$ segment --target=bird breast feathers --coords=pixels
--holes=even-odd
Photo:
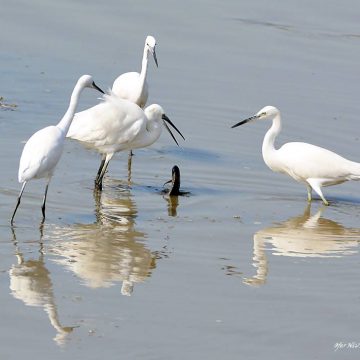
[[[64,143],[62,140],[63,134],[56,126],[49,126],[39,131],[32,135],[25,145],[20,160],[18,177],[20,182],[26,181],[32,178],[38,178],[45,177],[52,173],[62,154]]]

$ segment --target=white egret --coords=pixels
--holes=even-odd
[[[18,175],[18,179],[22,186],[17,202],[16,206],[11,219],[12,225],[17,210],[20,204],[22,194],[28,181],[35,179],[46,178],[47,182],[42,207],[43,220],[45,217],[45,206],[48,188],[52,176],[56,166],[62,154],[66,135],[74,116],[79,99],[80,94],[85,87],[93,88],[103,93],[103,92],[94,82],[90,75],[83,75],[78,80],[71,95],[70,104],[64,116],[56,126],[48,126],[34,133],[26,143],[21,156]]]
[[[139,107],[144,108],[148,98],[148,85],[146,80],[147,74],[149,53],[153,56],[156,66],[158,66],[157,56],[155,51],[156,41],[154,37],[150,35],[146,37],[143,55],[141,72],[128,72],[121,75],[115,79],[109,96],[116,98],[122,98],[138,105]],[[80,128],[74,124],[73,124],[70,129],[71,138],[79,140],[86,137],[85,130],[84,128]],[[89,120],[91,123],[94,112],[90,109],[87,113],[83,113],[78,117],[84,118],[85,114],[89,116]],[[132,150],[130,147],[128,163],[129,173],[131,172]],[[86,128],[90,133],[94,130],[87,123]],[[111,119],[112,117],[112,113],[110,109],[108,113]],[[78,118],[76,115],[74,123],[78,122]],[[100,128],[97,125],[96,129],[98,132]],[[76,133],[76,129],[79,129],[79,134]],[[105,133],[108,129],[104,129]],[[103,119],[106,116],[102,116]],[[95,112],[97,112],[96,108]]]
[[[180,135],[184,139],[181,133],[165,114],[161,106],[156,104],[152,104],[143,110],[137,105],[129,101],[110,95],[104,95],[104,102],[76,114],[73,122],[68,132],[67,137],[83,142],[86,147],[95,149],[102,154],[102,159],[95,182],[95,186],[100,190],[102,189],[102,180],[106,171],[109,162],[115,153],[120,151],[146,147],[157,141],[161,134],[163,123],[178,146],[178,143],[171,131],[167,123],[171,125]]]
[[[232,126],[233,128],[257,119],[268,119],[272,120],[272,126],[267,132],[263,140],[262,151],[263,158],[267,166],[275,172],[285,173],[300,183],[304,183],[307,188],[308,198],[310,202],[312,198],[312,190],[314,190],[321,198],[325,205],[329,204],[323,195],[321,188],[324,186],[336,185],[349,180],[360,180],[360,163],[355,162],[348,160],[333,152],[317,146],[301,142],[292,142],[284,144],[281,148],[275,149],[274,144],[276,137],[281,132],[281,122],[280,111],[276,108],[272,106],[266,106],[255,115]]]
[[[155,49],[156,41],[154,37],[149,35],[146,39],[144,48],[141,71],[140,73],[136,72],[128,72],[121,75],[114,81],[112,88],[112,93],[117,96],[121,98],[126,99],[136,104],[142,108],[144,108],[146,104],[148,97],[148,85],[146,79],[147,75],[148,63],[148,58],[150,53],[153,57],[157,67],[158,65]]]

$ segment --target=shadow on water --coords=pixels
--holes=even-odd
[[[66,227],[55,227],[51,234],[52,244],[51,253],[59,256],[55,261],[70,270],[80,278],[85,285],[91,288],[100,288],[112,286],[117,282],[122,282],[121,293],[128,296],[132,294],[135,284],[143,282],[150,277],[152,272],[155,268],[157,260],[167,256],[166,249],[151,252],[144,244],[146,233],[136,230],[137,209],[130,190],[122,187],[120,182],[107,179],[106,190],[102,192],[94,191],[96,221],[91,224],[76,224]]]
[[[157,151],[157,153],[171,155],[172,157],[183,158],[187,160],[203,162],[218,162],[222,160],[223,156],[217,153],[206,150],[195,148],[185,147],[181,147],[181,149],[179,152],[179,148],[174,146],[168,146]]]
[[[264,27],[270,28],[291,33],[298,34],[308,37],[330,38],[349,39],[360,40],[360,34],[356,33],[339,33],[335,32],[323,31],[316,29],[309,29],[308,27],[303,29],[289,24],[285,24],[277,22],[272,22],[253,19],[237,18],[233,18],[234,21],[237,21],[246,25]]]
[[[250,285],[262,285],[266,283],[269,270],[269,265],[266,251],[271,250],[273,255],[277,255],[289,257],[308,258],[316,258],[341,257],[357,253],[360,240],[360,228],[346,228],[341,224],[332,220],[322,217],[325,207],[320,208],[314,215],[311,215],[311,208],[308,204],[303,213],[298,216],[292,217],[285,221],[276,223],[272,226],[262,229],[255,233],[253,239],[254,243],[253,252],[254,267],[256,268],[256,274],[248,278],[244,278],[244,283]]]
[[[38,242],[38,250],[37,255],[27,259],[25,255],[21,252],[20,247],[16,238],[15,229],[12,227],[13,237],[13,242],[15,249],[15,255],[17,259],[17,263],[12,266],[9,272],[11,295],[16,299],[21,300],[26,306],[42,307],[47,314],[51,324],[57,332],[54,341],[59,345],[64,345],[68,335],[72,332],[75,327],[65,327],[61,325],[59,318],[50,271],[46,268],[45,255],[43,247],[43,240],[42,228],[40,231],[40,239]]]

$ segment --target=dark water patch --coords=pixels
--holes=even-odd
[[[295,34],[299,34],[307,37],[326,38],[331,38],[349,40],[360,40],[360,34],[351,32],[347,33],[332,31],[320,30],[313,28],[307,27],[303,29],[301,27],[297,27],[293,25],[278,22],[274,22],[254,19],[238,18],[234,18],[231,20],[237,21],[246,25],[255,26],[265,27],[286,32]]]
[[[218,153],[206,150],[196,148],[184,147],[179,148],[174,146],[169,146],[155,151],[160,154],[167,154],[176,157],[185,159],[191,161],[199,161],[208,163],[209,162],[218,162],[223,160],[224,156]]]
[[[274,28],[279,30],[288,31],[293,31],[295,27],[288,24],[284,24],[273,22],[259,20],[253,19],[237,18],[233,18],[233,20],[249,25],[261,26]]]

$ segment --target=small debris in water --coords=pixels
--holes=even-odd
[[[0,108],[8,110],[13,110],[18,106],[15,104],[9,104],[3,103],[4,98],[1,95],[0,97]]]

